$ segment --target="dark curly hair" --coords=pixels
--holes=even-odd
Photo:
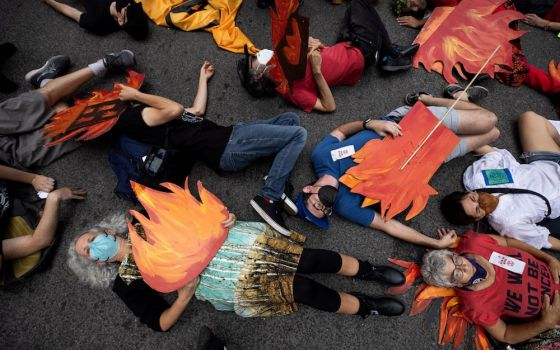
[[[474,217],[469,216],[465,211],[463,206],[461,202],[465,197],[469,193],[456,191],[445,196],[442,200],[440,204],[440,208],[444,217],[445,217],[447,221],[455,225],[468,225],[473,223],[476,221]]]

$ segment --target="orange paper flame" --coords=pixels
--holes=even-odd
[[[460,310],[460,300],[453,288],[437,287],[429,285],[425,283],[421,283],[416,289],[409,315],[414,316],[426,310],[430,305],[432,301],[439,298],[443,298],[440,308],[440,322],[438,334],[438,344],[445,345],[453,341],[453,349],[458,350],[463,341],[470,323],[465,319]],[[477,350],[490,350],[490,345],[483,328],[479,326],[475,325],[475,344]],[[418,264],[390,258],[389,261],[407,269],[406,276],[407,272],[418,273],[420,276],[420,267]],[[414,282],[414,278],[410,283],[410,285]],[[408,278],[405,284],[409,283]]]
[[[388,288],[386,291],[386,293],[393,295],[401,294],[407,290],[412,286],[414,282],[420,275],[420,266],[417,264],[400,260],[389,258],[388,260],[392,263],[407,269],[404,271],[405,281],[402,285]]]
[[[90,97],[86,99],[75,99],[75,105],[53,116],[50,123],[43,128],[43,140],[53,139],[45,147],[49,147],[63,142],[72,138],[76,140],[89,140],[98,137],[111,129],[117,121],[119,116],[127,107],[129,103],[119,100],[120,87],[115,83],[112,91],[102,90],[97,90],[91,93]],[[145,76],[129,69],[127,81],[123,84],[138,89],[142,84]]]
[[[455,7],[437,7],[419,34],[414,42],[420,44],[420,48],[414,57],[413,66],[418,69],[420,62],[429,73],[433,70],[441,74],[450,83],[458,82],[452,74],[453,68],[464,78],[464,71],[474,74],[481,68],[486,60],[497,46],[501,44],[501,47],[482,72],[494,77],[494,73],[499,69],[497,65],[513,66],[512,57],[512,45],[510,41],[521,37],[527,31],[520,31],[509,28],[509,23],[515,20],[523,19],[524,15],[516,11],[508,10],[493,12],[506,0],[470,0],[461,2]]]
[[[355,162],[360,164],[347,170],[339,181],[351,188],[351,192],[360,194],[366,197],[361,207],[381,202],[381,216],[387,221],[408,208],[412,202],[412,206],[405,219],[409,220],[424,210],[430,196],[438,192],[427,183],[453,149],[459,142],[459,138],[442,124],[437,129],[408,165],[401,171],[401,166],[433,128],[437,124],[438,120],[421,102],[417,102],[400,123],[403,135],[395,138],[389,137],[369,141],[357,152],[353,156]]]
[[[146,240],[142,239],[136,231],[133,225],[129,222],[129,235],[132,245],[133,256],[144,280],[151,288],[164,293],[174,291],[188,283],[199,275],[213,258],[222,245],[226,238],[229,230],[223,227],[222,222],[228,218],[228,211],[217,197],[205,189],[199,180],[197,184],[201,201],[197,200],[189,191],[187,181],[184,189],[176,185],[169,183],[161,184],[171,192],[162,192],[154,190],[134,182],[130,182],[139,201],[147,212],[150,219],[134,210],[130,211],[142,226],[146,235]]]

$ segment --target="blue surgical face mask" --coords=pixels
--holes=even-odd
[[[88,244],[90,259],[97,261],[106,261],[114,257],[118,253],[119,246],[114,235],[100,234],[92,241]]]

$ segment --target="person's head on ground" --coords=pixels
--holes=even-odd
[[[268,64],[268,63],[272,57],[273,52],[269,50],[261,50],[257,56],[253,56],[248,53],[247,45],[245,47],[245,57],[239,60],[237,64],[237,70],[242,86],[248,91],[250,95],[256,98],[266,97],[275,95],[276,89],[276,85],[269,75],[269,71],[275,66]]]
[[[137,3],[124,6],[117,2],[113,2],[110,6],[110,12],[116,22],[132,37],[137,40],[142,40],[146,38],[148,33],[148,24],[147,17],[142,8],[141,4]]]
[[[412,14],[417,13],[426,9],[427,7],[427,0],[394,0],[393,7],[393,11],[396,17],[399,17],[404,14]]]
[[[124,215],[114,215],[107,219],[73,239],[68,249],[67,264],[74,274],[84,283],[95,288],[108,288],[114,279],[118,267],[117,263],[125,256],[128,255],[129,247],[126,240],[117,234],[126,233],[127,227]]]
[[[434,250],[424,255],[423,262],[421,269],[421,273],[425,282],[431,285],[441,287],[462,287],[471,286],[480,282],[485,278],[486,274],[485,270],[478,264],[474,258],[466,256],[459,255],[448,250],[443,249],[441,250]]]
[[[494,211],[498,204],[499,199],[497,197],[485,192],[454,192],[444,197],[440,205],[442,213],[449,222],[456,225],[468,225],[473,223],[482,219]]]
[[[298,208],[298,215],[321,228],[325,229],[329,227],[328,217],[332,214],[334,205],[338,191],[336,187],[324,184],[319,184],[318,181],[305,185],[302,190],[298,195],[296,200],[296,204]]]

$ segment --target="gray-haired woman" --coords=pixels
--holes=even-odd
[[[129,241],[116,234],[127,232],[123,217],[115,218],[77,237],[70,245],[68,263],[73,272],[84,282],[97,287],[109,287],[114,279],[112,290],[118,295],[140,320],[156,331],[167,331],[175,324],[186,308],[193,294],[199,299],[210,301],[217,310],[232,311],[244,317],[283,315],[298,311],[298,304],[305,304],[324,311],[366,316],[375,315],[395,316],[404,313],[404,307],[400,301],[389,297],[374,297],[355,292],[348,293],[335,291],[299,274],[302,273],[333,273],[365,280],[377,280],[393,285],[403,284],[404,280],[402,273],[391,267],[372,265],[368,262],[327,250],[302,248],[301,244],[305,238],[293,231],[290,237],[280,234],[264,223],[254,222],[236,222],[235,216],[230,213],[228,219],[221,224],[229,229],[228,236],[215,256],[199,277],[177,290],[177,299],[170,305],[154,290],[145,283],[135,264]],[[136,223],[135,228],[138,233],[143,232],[142,226]]]
[[[458,248],[453,252],[446,250],[434,250],[425,255],[421,272],[426,283],[442,287],[454,287],[461,301],[463,315],[471,322],[483,326],[491,336],[502,342],[513,344],[523,342],[540,334],[555,328],[560,322],[560,286],[559,282],[560,264],[557,259],[523,242],[495,235],[481,234],[470,231],[464,235]],[[527,319],[525,323],[508,324],[503,320],[512,318]],[[451,230],[441,229],[440,234],[448,234]],[[555,337],[559,337],[560,333],[556,333]]]

